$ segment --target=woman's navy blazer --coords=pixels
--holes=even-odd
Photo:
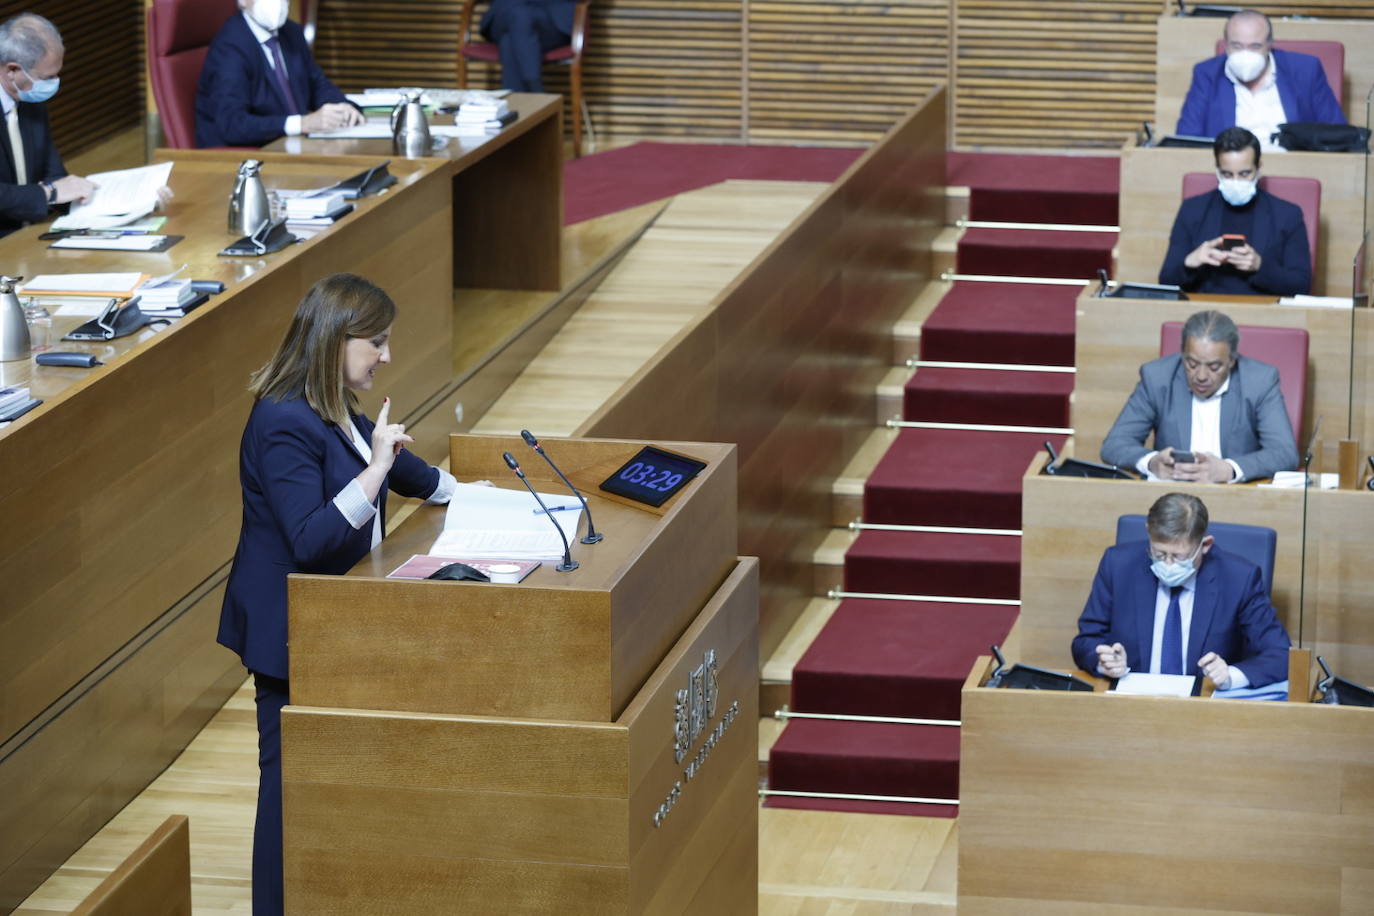
[[[287,574],[294,572],[343,574],[371,549],[372,521],[355,530],[332,501],[366,466],[347,431],[325,421],[301,398],[279,401],[259,399],[253,407],[241,441],[240,471],[243,499],[242,527],[221,614],[218,642],[236,652],[249,670],[284,679],[288,678],[287,643]],[[440,484],[439,471],[403,449],[397,456],[378,499],[384,525],[387,488],[407,497],[428,498]],[[358,413],[352,418],[369,442],[375,424]]]

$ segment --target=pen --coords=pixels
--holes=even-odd
[[[549,508],[549,513],[564,511],[572,511],[581,509],[581,505],[573,506],[562,505]],[[543,509],[534,509],[531,513],[536,515],[545,513]]]

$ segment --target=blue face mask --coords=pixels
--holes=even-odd
[[[50,99],[57,93],[60,83],[60,77],[53,77],[45,79],[34,79],[25,71],[21,70],[30,81],[32,86],[28,89],[18,89],[18,97],[20,101],[31,103],[42,103]]]
[[[1180,586],[1193,576],[1196,571],[1195,562],[1201,550],[1201,544],[1192,556],[1170,563],[1152,558],[1151,571],[1163,585],[1170,588]]]

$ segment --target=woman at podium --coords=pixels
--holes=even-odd
[[[217,641],[237,653],[254,676],[259,736],[260,781],[253,853],[253,913],[258,916],[283,912],[280,710],[288,702],[287,575],[293,572],[343,574],[383,539],[387,491],[446,504],[457,483],[451,475],[422,461],[403,448],[411,440],[402,424],[390,422],[388,398],[373,422],[361,413],[355,391],[372,389],[376,372],[390,362],[389,339],[397,307],[386,293],[358,275],[340,273],[322,279],[306,292],[274,357],[250,379],[255,401],[241,441],[242,527],[222,610]]]

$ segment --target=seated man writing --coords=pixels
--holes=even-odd
[[[1158,281],[1195,292],[1246,295],[1296,295],[1310,292],[1312,272],[1308,238],[1301,208],[1259,189],[1260,153],[1258,141],[1249,131],[1237,127],[1224,130],[1214,141],[1214,159],[1218,177],[1218,190],[1183,200],[1172,228],[1168,249]]]
[[[1072,643],[1072,656],[1080,669],[1118,679],[1133,670],[1158,674],[1203,674],[1219,689],[1265,686],[1286,679],[1290,640],[1264,591],[1261,570],[1251,562],[1217,548],[1208,532],[1208,511],[1195,496],[1172,492],[1157,499],[1147,515],[1148,543],[1134,541],[1109,547],[1100,562],[1088,601],[1079,619],[1079,633]]]
[[[1266,150],[1281,150],[1271,139],[1281,123],[1296,122],[1347,123],[1344,114],[1329,85],[1319,60],[1310,55],[1273,49],[1273,31],[1268,19],[1261,12],[1246,10],[1229,17],[1223,32],[1226,54],[1196,64],[1175,133],[1184,135],[1214,137],[1228,127],[1239,126],[1254,132]]]
[[[258,147],[285,136],[332,130],[362,123],[363,116],[330,81],[315,62],[300,26],[287,20],[288,0],[237,0],[242,14],[231,16],[210,44],[197,87],[196,102],[196,144],[200,147],[237,146]]]
[[[1279,372],[1268,364],[1239,355],[1239,332],[1231,318],[1217,311],[1201,311],[1189,317],[1183,327],[1181,352],[1153,360],[1140,367],[1140,380],[1102,444],[1101,460],[1119,467],[1133,467],[1154,479],[1222,483],[1272,477],[1276,471],[1294,469],[1299,461],[1294,434],[1279,384]],[[1153,433],[1153,450],[1144,445]]]

